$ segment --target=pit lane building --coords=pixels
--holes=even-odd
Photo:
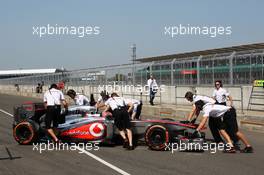
[[[0,70],[0,79],[11,78],[18,77],[22,77],[36,75],[52,74],[55,73],[61,72],[64,70],[56,69],[20,69],[16,70]]]

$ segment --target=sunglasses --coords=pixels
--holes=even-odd
[[[215,84],[217,86],[221,84]]]

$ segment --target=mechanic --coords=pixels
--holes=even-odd
[[[236,151],[233,145],[229,136],[225,130],[226,128],[230,128],[236,135],[245,145],[245,148],[240,152],[247,153],[253,153],[253,149],[243,133],[239,131],[236,118],[236,113],[234,109],[234,108],[227,106],[215,104],[206,104],[201,100],[198,101],[194,103],[198,111],[202,111],[204,114],[203,113],[203,118],[196,130],[194,134],[195,136],[200,135],[199,132],[205,125],[208,118],[218,118],[216,125],[217,128],[221,134],[225,139],[227,143],[231,145],[231,149],[226,151],[228,153],[235,153]],[[223,121],[220,119],[223,118]]]
[[[50,135],[54,141],[56,143],[60,142],[59,141],[54,132],[58,126],[58,122],[61,110],[61,103],[63,104],[65,109],[67,110],[68,109],[68,105],[65,100],[63,93],[59,90],[56,84],[52,84],[49,89],[49,90],[45,92],[44,97],[44,102],[45,106],[47,113],[46,111],[45,123],[47,131]],[[51,122],[53,127],[52,129],[51,127]]]
[[[72,89],[71,89],[67,91],[67,95],[70,96],[74,101],[76,106],[77,105],[81,106],[85,105],[89,105],[89,99],[85,96],[81,94],[77,93]]]
[[[129,107],[132,106],[131,111],[127,111],[129,112],[129,115],[132,111],[131,119],[133,120],[138,119],[140,119],[140,116],[142,108],[142,101],[134,99],[126,98],[124,98],[125,104],[125,105]]]
[[[103,112],[107,112],[110,108],[113,112],[114,122],[116,126],[119,130],[120,134],[124,141],[124,143],[123,147],[129,149],[127,150],[132,150],[134,149],[132,141],[132,135],[131,126],[130,122],[129,115],[128,111],[134,106],[130,106],[129,110],[126,110],[125,102],[123,98],[118,96],[116,93],[112,93],[110,98],[105,102],[106,108]],[[127,138],[126,136],[127,134]]]
[[[189,115],[186,122],[194,122],[199,115],[199,111],[195,109],[197,108],[196,107],[194,103],[200,100],[201,100],[206,104],[215,104],[216,102],[215,100],[209,97],[205,96],[198,95],[194,95],[192,92],[188,91],[185,95],[185,98],[192,103],[193,107],[192,110]],[[215,126],[216,121],[214,121],[219,119],[213,118],[209,118],[209,126],[210,130],[215,142],[218,143],[223,143],[223,141],[220,135],[218,130]],[[196,116],[196,118],[191,121],[191,120],[195,114]]]
[[[233,106],[233,102],[232,98],[228,92],[223,87],[222,81],[220,80],[216,80],[215,83],[215,89],[214,89],[212,98],[215,100],[216,100],[216,102],[215,104],[225,105],[225,106],[227,105],[227,101],[230,101],[230,105],[231,107]],[[230,132],[228,127],[226,130],[229,135],[233,141],[236,148],[239,149],[238,143],[238,139],[235,133],[231,131]],[[215,128],[215,120],[211,119],[211,121],[209,118],[209,128]]]
[[[104,90],[105,91],[101,91],[100,96],[97,101],[96,106],[97,110],[102,109],[104,110],[105,106],[105,102],[110,98],[107,92]]]
[[[95,106],[96,104],[95,97],[94,99],[94,94],[91,94],[90,97],[90,106]]]
[[[230,101],[230,106],[233,106],[233,102],[232,98],[228,92],[223,87],[222,81],[221,80],[217,80],[216,82],[215,80],[215,88],[213,92],[213,96],[212,96],[215,101],[216,99],[216,103],[215,104],[227,105],[227,101]]]

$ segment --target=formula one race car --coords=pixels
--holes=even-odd
[[[58,128],[58,137],[64,142],[97,142],[107,144],[115,143],[119,135],[118,129],[115,127],[113,118],[109,114],[103,117],[97,113],[95,108],[90,106],[73,106],[69,107],[69,111],[66,115],[63,111],[60,117],[62,118],[61,123]],[[195,142],[199,144],[203,144],[205,135],[202,131],[202,137],[196,138],[191,137],[195,131],[197,125],[190,123],[186,124],[175,121],[172,119],[166,119],[154,120],[148,119],[146,120],[139,120],[131,121],[132,131],[135,138],[144,140],[148,147],[153,150],[164,150],[169,143],[186,142]],[[34,142],[38,142],[48,138],[45,128],[45,109],[43,103],[26,103],[14,108],[14,113],[13,134],[16,141],[20,144],[30,144]]]

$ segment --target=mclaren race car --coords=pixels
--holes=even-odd
[[[61,120],[57,130],[58,138],[64,142],[97,142],[105,144],[113,144],[118,143],[119,134],[118,129],[114,126],[114,121],[111,115],[102,115],[97,113],[95,108],[90,106],[70,106],[68,112],[62,111],[60,118]],[[172,119],[147,119],[145,120],[137,120],[131,121],[132,131],[135,138],[143,140],[150,149],[155,150],[164,150],[169,143],[186,142],[196,142],[202,145],[205,135],[202,131],[202,137],[196,138],[192,137],[198,124],[188,123],[183,123],[175,121]],[[40,142],[49,139],[45,129],[45,109],[43,103],[34,103],[30,102],[15,107],[14,112],[13,135],[15,140],[20,144],[30,144],[34,142]]]

